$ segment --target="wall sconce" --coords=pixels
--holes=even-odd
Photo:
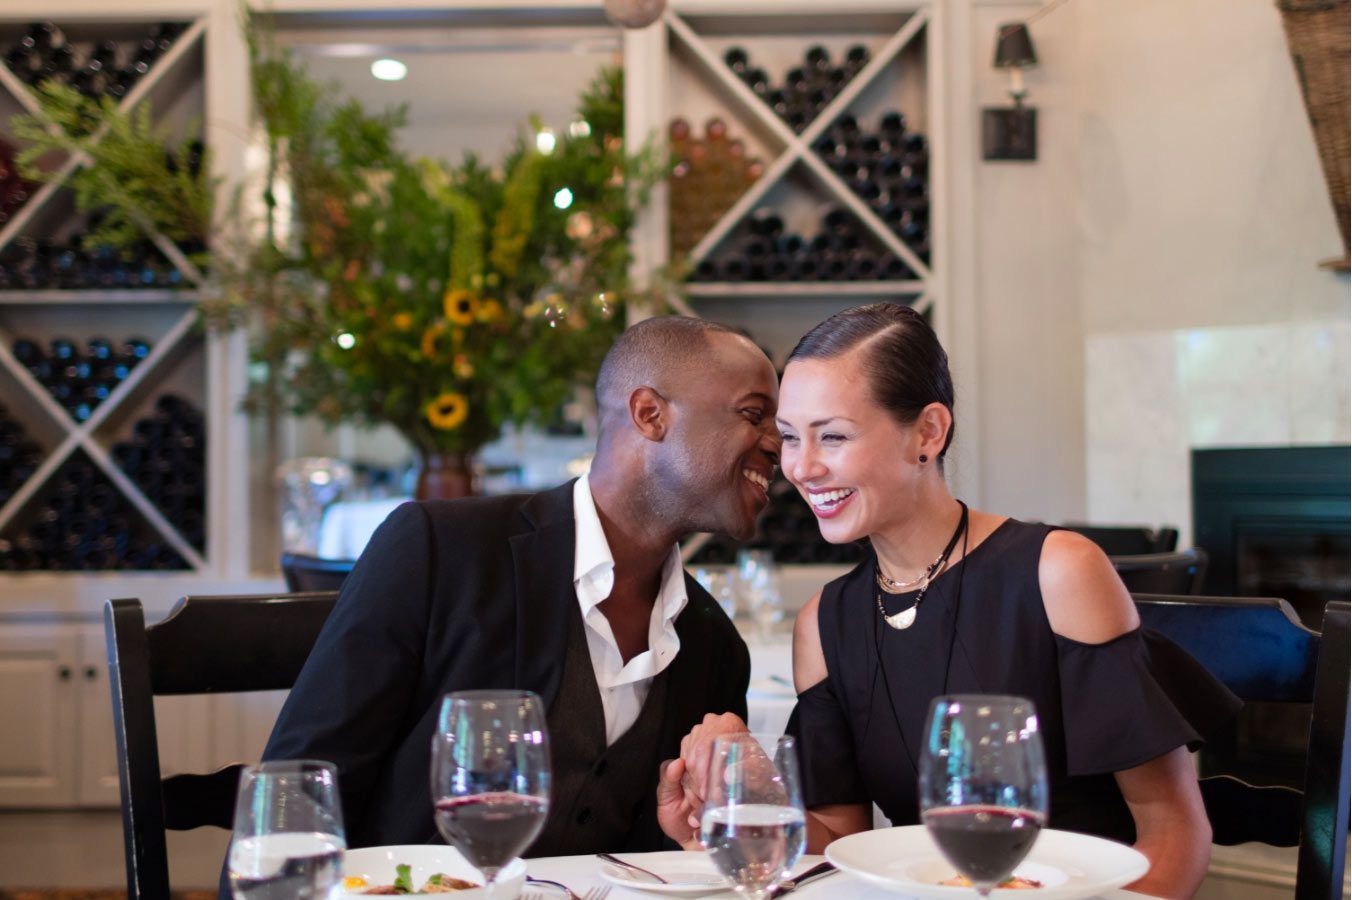
[[[982,111],[982,129],[983,159],[988,160],[1037,160],[1036,110],[1024,105],[1027,90],[1023,81],[1022,69],[1037,66],[1037,59],[1026,22],[1002,24],[998,29],[995,49],[994,68],[1008,70],[1010,77],[1009,94],[1014,103],[1013,108],[987,108]]]

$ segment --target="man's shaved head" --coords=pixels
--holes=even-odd
[[[714,333],[739,334],[727,326],[704,319],[679,316],[663,316],[646,319],[630,327],[619,336],[603,360],[596,381],[596,396],[602,438],[617,417],[627,418],[630,394],[637,388],[646,386],[668,391],[667,385],[693,377],[707,360],[706,353],[708,337]]]

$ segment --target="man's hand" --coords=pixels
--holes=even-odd
[[[665,834],[686,850],[701,850],[698,836],[698,818],[690,801],[690,797],[681,784],[686,772],[684,760],[678,759],[664,761],[660,766],[657,793],[657,813],[659,824]]]
[[[705,797],[705,779],[715,737],[725,734],[744,733],[748,731],[746,723],[733,713],[719,715],[709,714],[682,739],[680,759],[665,762],[660,771],[657,801],[659,822],[665,834],[687,849],[700,849],[698,835]]]
[[[681,749],[684,766],[684,776],[682,781],[687,803],[691,809],[691,825],[698,829],[707,793],[706,779],[713,750],[714,738],[723,735],[745,733],[749,730],[745,722],[731,712],[720,715],[706,714],[703,721],[693,729],[682,741]]]

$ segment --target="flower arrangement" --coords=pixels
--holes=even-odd
[[[607,67],[581,95],[574,124],[550,142],[538,140],[539,122],[516,137],[502,161],[491,166],[471,155],[458,164],[410,156],[397,143],[404,109],[373,113],[312,79],[301,64],[271,48],[265,28],[250,30],[255,104],[268,146],[262,217],[241,214],[253,193],[239,187],[231,214],[214,218],[238,227],[213,234],[205,319],[214,328],[250,327],[252,356],[267,374],[250,385],[250,409],[316,416],[329,424],[393,425],[422,456],[470,457],[509,423],[547,422],[580,385],[589,381],[625,319],[625,306],[636,299],[628,274],[634,203],[664,172],[653,150],[628,157],[623,150],[622,70]],[[100,116],[109,135],[134,137],[123,156],[173,168],[177,152],[146,152],[145,143],[154,138],[147,113],[127,114],[109,103],[97,110],[80,109],[81,97],[62,93],[50,97],[26,133],[57,135],[45,148],[86,151],[94,157],[85,206],[127,206],[114,173],[99,168],[111,145],[93,146],[78,129],[51,129],[50,123]],[[166,224],[174,198],[149,196],[115,224]],[[203,220],[202,197],[212,186],[200,176],[192,185],[196,227]],[[153,173],[139,172],[137,183],[160,184]]]

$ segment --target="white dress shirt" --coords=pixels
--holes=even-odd
[[[590,656],[604,711],[607,746],[611,745],[631,727],[637,719],[653,679],[674,660],[681,646],[673,623],[688,601],[678,546],[674,545],[664,565],[658,594],[652,610],[648,632],[648,648],[625,663],[607,617],[596,607],[611,595],[614,585],[614,561],[590,489],[588,476],[584,475],[575,482],[574,507],[576,534],[574,584],[583,617]]]

